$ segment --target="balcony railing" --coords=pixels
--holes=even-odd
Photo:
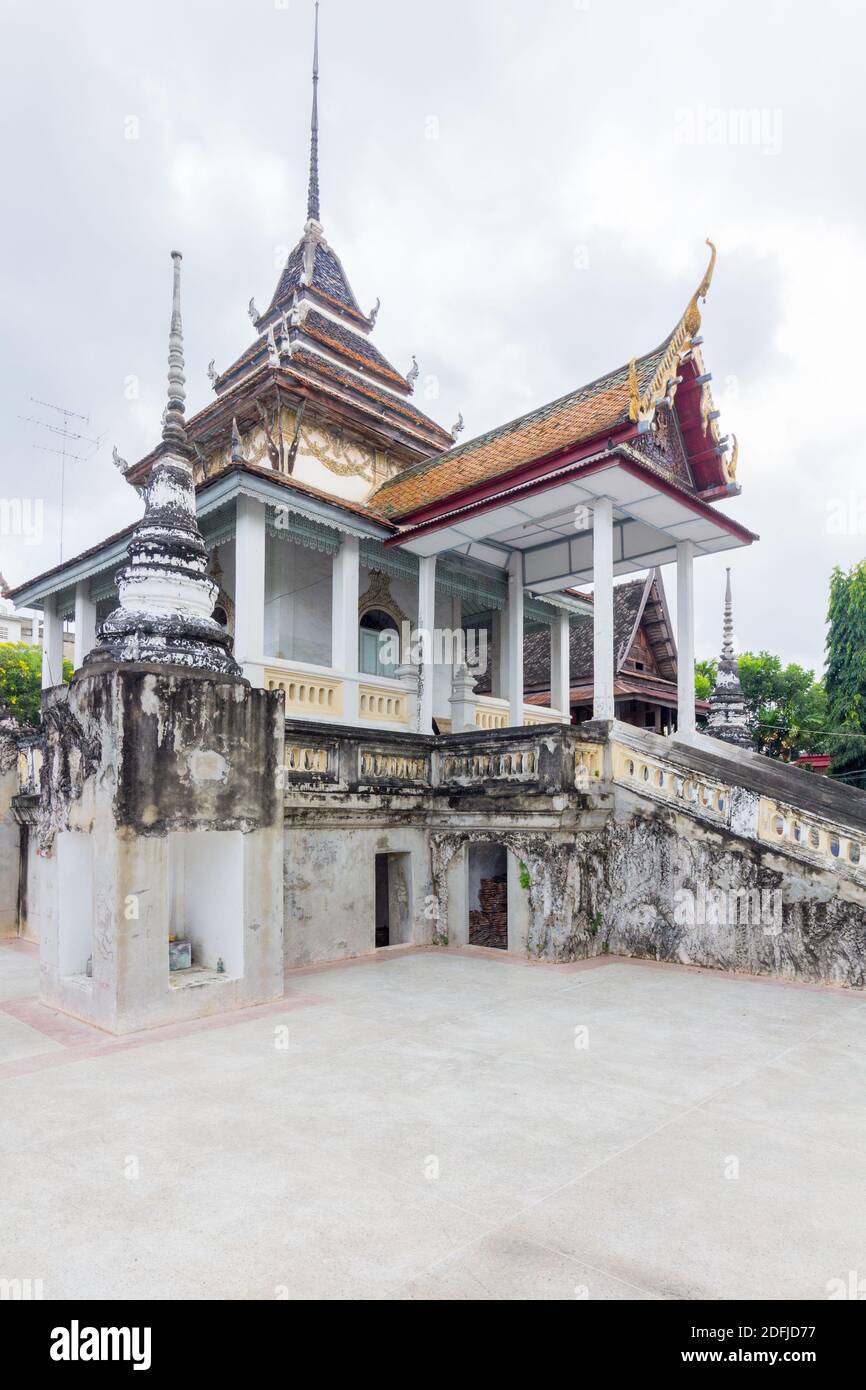
[[[623,724],[589,724],[555,728],[502,728],[432,737],[370,729],[304,728],[300,722],[287,721],[286,780],[287,805],[296,791],[403,793],[413,797],[507,795],[560,798],[572,792],[609,806],[617,788],[691,818],[860,883],[866,883],[866,794],[842,788],[824,789],[813,775],[749,755],[737,757],[723,744],[717,753],[706,739],[698,749]]]

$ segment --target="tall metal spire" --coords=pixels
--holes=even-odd
[[[320,221],[320,206],[318,160],[318,114],[317,93],[319,76],[318,65],[318,18],[319,4],[316,0],[315,9],[314,53],[312,81],[313,89],[311,127],[311,141],[307,215],[309,220]]]
[[[180,297],[180,266],[183,255],[178,251],[172,251],[173,271],[173,289],[168,362],[168,400],[163,419],[162,437],[166,443],[185,445],[187,441],[185,421],[185,381],[182,324]]]

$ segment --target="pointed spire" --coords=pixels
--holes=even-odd
[[[722,647],[715,688],[710,698],[710,708],[706,731],[712,736],[744,748],[751,748],[752,742],[749,725],[749,714],[740,682],[738,661],[735,655],[732,610],[731,572],[728,567],[725,594]]]
[[[166,443],[185,446],[187,441],[185,418],[185,383],[182,324],[180,297],[180,265],[183,255],[178,251],[172,251],[173,271],[173,289],[171,321],[169,339],[168,374],[168,400],[163,419],[162,437]]]
[[[100,626],[98,643],[84,660],[87,671],[121,663],[154,664],[191,667],[201,672],[240,677],[240,669],[232,657],[225,630],[211,618],[218,588],[207,575],[208,555],[197,521],[194,481],[184,415],[185,387],[180,296],[180,252],[173,252],[173,295],[169,343],[168,400],[163,419],[162,443],[158,446],[145,489],[145,512],[132,533],[127,549],[127,562],[116,576],[119,604]],[[114,449],[113,458],[119,468],[124,462]]]
[[[318,114],[317,93],[319,77],[318,62],[318,18],[319,4],[316,0],[315,9],[313,79],[313,91],[311,125],[311,141],[307,215],[309,220],[320,221],[320,206],[318,160]]]
[[[727,577],[726,586],[723,625],[723,638],[721,655],[723,661],[730,662],[734,660],[734,641],[732,611],[731,570],[727,567],[726,572]]]

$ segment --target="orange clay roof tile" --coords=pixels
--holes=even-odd
[[[627,364],[585,386],[456,448],[418,463],[382,485],[371,500],[382,513],[394,518],[406,516],[423,506],[460,493],[473,486],[504,475],[525,464],[579,443],[629,421],[629,369]],[[653,379],[671,339],[667,339],[659,347],[636,362],[639,391],[643,391]]]

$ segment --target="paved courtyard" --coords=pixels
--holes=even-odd
[[[866,1275],[866,998],[837,991],[800,988],[620,960],[558,970],[460,951],[386,952],[371,960],[292,975],[285,1004],[117,1041],[36,1005],[37,959],[23,943],[0,943],[0,1279],[41,1279],[44,1297],[565,1299],[826,1297],[830,1281]]]

